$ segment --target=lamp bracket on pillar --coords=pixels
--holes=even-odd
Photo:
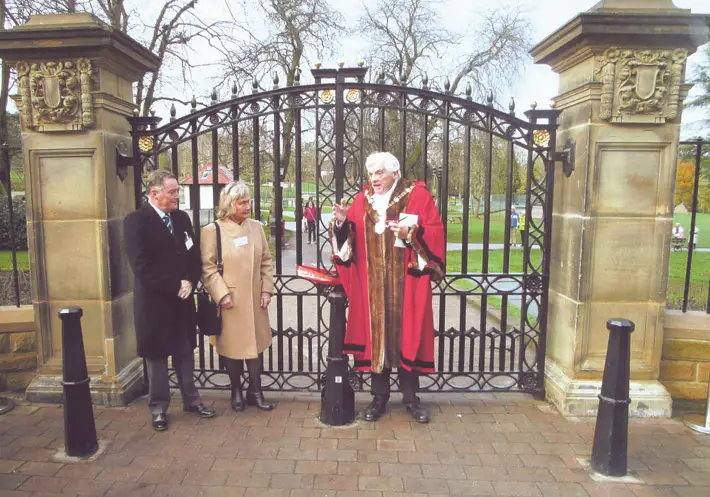
[[[116,172],[122,182],[128,175],[128,168],[138,166],[139,162],[139,158],[129,156],[127,147],[124,142],[119,142],[116,147]]]
[[[568,138],[565,143],[562,151],[554,152],[552,158],[554,162],[561,162],[563,171],[566,177],[570,177],[574,170],[576,143],[572,138]]]

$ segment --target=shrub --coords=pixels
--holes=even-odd
[[[27,250],[28,246],[27,239],[27,227],[25,207],[26,203],[24,199],[13,199],[13,207],[14,227],[16,250]],[[0,250],[12,250],[11,238],[8,202],[5,192],[0,195]]]

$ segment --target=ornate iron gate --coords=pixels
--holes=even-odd
[[[470,86],[462,99],[450,93],[447,79],[443,92],[431,90],[425,77],[421,88],[388,85],[380,75],[375,83],[365,82],[368,68],[313,69],[314,84],[279,88],[276,76],[271,91],[259,92],[255,81],[252,94],[239,97],[235,88],[231,100],[219,103],[213,92],[211,105],[199,110],[193,97],[190,114],[178,119],[173,106],[169,123],[160,126],[156,117],[132,117],[133,153],[140,165],[134,169],[137,206],[142,202],[142,175],[152,167],[170,167],[183,185],[195,227],[211,221],[223,181],[241,178],[252,186],[253,213],[272,234],[276,292],[271,308],[274,343],[264,356],[264,388],[275,390],[320,390],[325,369],[329,313],[326,296],[310,283],[294,275],[296,264],[310,264],[332,270],[327,230],[331,202],[342,199],[351,200],[364,185],[364,160],[371,151],[389,150],[399,157],[404,176],[426,181],[436,200],[448,234],[447,277],[434,288],[437,373],[422,378],[423,391],[465,391],[516,390],[541,394],[544,390],[544,355],[547,324],[554,162],[570,158],[567,153],[555,153],[558,110],[528,110],[525,120],[516,117],[513,102],[508,113],[494,109],[492,96],[486,106],[472,101]],[[208,340],[199,340],[198,381],[202,387],[224,388],[228,381]],[[301,223],[304,197],[312,196],[319,210],[316,245],[308,244]],[[520,230],[511,230],[511,208],[524,209]],[[368,375],[352,375],[356,387],[362,388]],[[521,249],[511,246],[511,237],[520,235]]]

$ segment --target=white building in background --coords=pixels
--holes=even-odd
[[[215,204],[213,194],[213,171],[212,162],[210,161],[198,169],[198,175],[200,211],[200,225],[202,226],[213,221]],[[192,176],[190,176],[180,183],[182,193],[181,198],[180,209],[189,212],[191,211],[191,189],[194,181]],[[219,191],[233,180],[232,172],[227,167],[219,166],[218,171],[218,177]]]

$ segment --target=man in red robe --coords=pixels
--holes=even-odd
[[[370,185],[356,197],[349,208],[341,203],[334,204],[331,237],[334,261],[349,300],[349,307],[344,352],[354,355],[356,370],[372,372],[372,402],[363,414],[366,421],[376,421],[384,414],[390,393],[389,371],[397,367],[404,405],[414,420],[423,423],[429,422],[429,415],[417,396],[419,372],[434,373],[434,336],[431,281],[438,281],[444,277],[445,243],[443,225],[431,193],[423,182],[411,182],[401,177],[399,162],[395,156],[386,152],[371,154],[366,162]]]

